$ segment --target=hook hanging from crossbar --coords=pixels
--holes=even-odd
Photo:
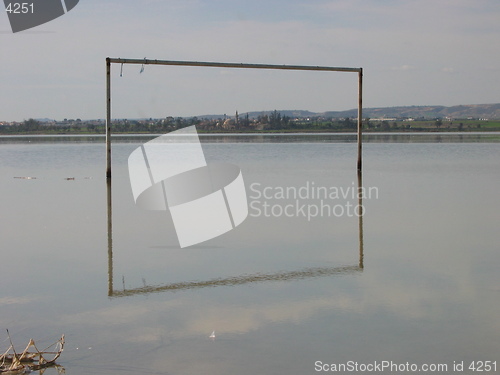
[[[141,75],[144,71],[145,66],[144,62],[141,66],[140,73]],[[144,61],[146,61],[146,57],[145,56]]]
[[[121,66],[120,73],[120,77],[124,76],[123,75],[123,67],[124,63],[122,63]]]

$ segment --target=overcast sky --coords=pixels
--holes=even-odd
[[[74,118],[89,119],[105,117],[105,57],[109,57],[312,65],[359,67],[364,68],[364,107],[411,105],[446,105],[500,103],[500,0],[188,0],[80,0],[79,4],[64,16],[30,30],[12,34],[6,12],[0,13],[0,121],[19,121],[30,118]],[[357,73],[306,72],[149,66],[140,74],[140,66],[125,64],[121,78],[119,64],[112,66],[112,118],[187,116],[279,109],[303,109],[318,111],[351,109],[356,107]]]

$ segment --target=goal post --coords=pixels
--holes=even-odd
[[[203,67],[235,68],[252,69],[291,70],[308,71],[354,72],[358,74],[358,108],[357,131],[357,170],[361,172],[362,166],[362,86],[363,68],[316,66],[290,65],[260,64],[238,63],[208,62],[192,61],[157,60],[145,59],[133,59],[113,58],[107,57],[106,60],[106,178],[111,179],[111,64],[129,64],[152,65],[180,66]]]

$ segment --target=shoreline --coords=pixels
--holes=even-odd
[[[289,130],[240,131],[214,131],[198,130],[199,135],[265,135],[346,135],[357,135],[357,131],[325,131],[324,129],[318,130],[303,130],[291,129]],[[459,134],[500,134],[500,130],[495,130],[487,129],[483,130],[475,129],[459,131],[455,130],[409,130],[407,131],[399,129],[394,131],[380,131],[363,129],[362,135],[392,135],[441,134],[448,134],[452,135]],[[19,136],[104,136],[107,134],[100,132],[34,132],[17,132],[13,133],[0,133],[0,137]],[[160,133],[156,132],[128,132],[112,131],[110,135],[133,136],[143,136],[168,134],[169,132]]]

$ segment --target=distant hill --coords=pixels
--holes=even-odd
[[[320,116],[324,114],[309,111],[305,110],[277,110],[281,115],[285,115],[295,119],[297,117],[302,118],[316,116]],[[260,116],[266,115],[270,115],[273,111],[253,111],[249,112],[242,112],[238,114],[242,119],[248,113],[249,118],[256,118]],[[207,115],[195,116],[199,118],[214,119],[224,118],[225,115],[217,114],[215,115]],[[235,113],[226,114],[226,116],[231,118],[235,118]]]
[[[470,117],[473,118],[500,119],[500,103],[495,104],[461,105],[448,107],[442,106],[405,106],[393,107],[371,108],[363,108],[363,117],[378,118],[399,118],[406,117],[431,119],[448,117],[465,119]],[[357,117],[357,109],[353,109],[345,111],[326,112],[322,115],[330,117]]]
[[[403,106],[393,107],[363,108],[363,118],[419,118],[430,119],[450,117],[457,119],[465,119],[470,118],[477,119],[481,118],[488,119],[500,119],[500,103],[495,104],[460,105],[447,107],[445,106]],[[357,108],[344,111],[330,111],[319,113],[303,110],[278,110],[281,114],[294,118],[298,117],[302,118],[318,116],[337,118],[344,118],[348,117],[353,118],[357,117]],[[249,118],[256,118],[262,115],[268,115],[274,111],[254,111],[248,112]],[[215,119],[224,117],[224,115],[203,115],[197,117],[202,118]],[[234,117],[234,112],[226,116],[229,117]],[[246,113],[239,113],[240,117],[245,116]]]

